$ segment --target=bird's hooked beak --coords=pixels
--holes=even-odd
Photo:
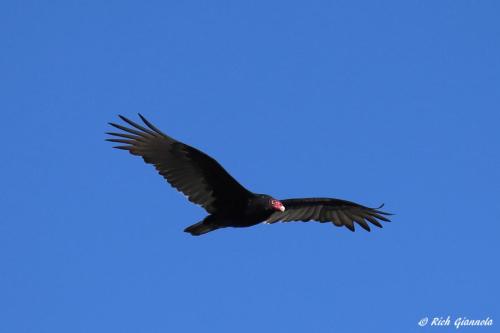
[[[278,200],[272,200],[272,206],[275,210],[283,212],[285,211],[285,208],[283,204]]]

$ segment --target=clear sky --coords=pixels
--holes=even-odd
[[[500,325],[498,252],[500,224],[500,5],[498,1],[73,1],[6,1],[0,3],[0,100],[2,148],[0,206],[0,332],[367,332],[456,331],[452,328],[421,328],[416,324],[423,317],[447,316],[497,320],[496,327],[466,330],[493,333]],[[300,222],[221,230],[196,238],[181,231],[204,217],[205,212],[169,186],[149,165],[104,141],[108,121],[117,121],[117,113],[136,119],[140,111],[163,131],[212,155],[248,189],[282,198],[325,196],[342,198],[373,207],[385,202],[387,211],[395,213],[393,222],[369,233],[359,228],[355,233],[326,224]]]

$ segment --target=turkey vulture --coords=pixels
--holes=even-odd
[[[114,147],[142,157],[146,163],[153,164],[158,172],[176,189],[186,195],[190,201],[201,206],[210,214],[201,221],[188,227],[184,231],[196,236],[224,227],[249,227],[262,222],[269,223],[297,221],[308,221],[331,222],[336,226],[344,226],[354,232],[354,221],[366,230],[371,231],[367,221],[378,227],[383,227],[379,221],[390,221],[386,216],[391,214],[378,210],[382,207],[370,208],[345,200],[329,198],[311,198],[278,200],[268,195],[254,193],[246,189],[236,180],[214,159],[197,149],[174,139],[163,133],[140,114],[139,115],[146,127],[138,124],[120,115],[119,117],[132,127],[127,127],[113,123],[108,124],[124,132],[106,132],[113,137],[105,140],[122,144]]]

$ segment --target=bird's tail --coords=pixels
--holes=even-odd
[[[202,235],[217,229],[220,228],[220,227],[210,223],[207,223],[206,220],[199,222],[188,227],[184,230],[184,231],[189,233],[194,236],[197,236]]]

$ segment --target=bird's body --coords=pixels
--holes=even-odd
[[[198,235],[202,231],[206,232],[225,227],[235,227],[237,228],[254,226],[267,220],[274,212],[274,210],[268,208],[267,202],[273,199],[267,195],[255,195],[255,197],[247,200],[243,209],[241,210],[222,211],[221,213],[216,213],[208,215],[203,221],[198,224],[188,227],[185,231]]]
[[[129,128],[113,123],[109,124],[125,132],[119,133],[107,133],[115,137],[106,140],[126,144],[115,148],[128,150],[131,154],[141,156],[146,163],[153,164],[159,173],[175,188],[184,193],[191,202],[201,205],[210,214],[201,221],[184,230],[194,235],[201,235],[220,228],[231,227],[248,227],[264,222],[269,223],[295,221],[307,221],[332,222],[337,226],[346,226],[349,230],[354,231],[354,221],[366,230],[370,230],[367,221],[381,228],[379,220],[390,221],[383,215],[391,215],[374,208],[370,208],[348,201],[330,198],[313,198],[278,200],[266,194],[255,194],[242,186],[215,160],[201,151],[176,140],[163,133],[143,117],[139,115],[147,127],[142,126],[122,116],[119,117],[134,128]]]

